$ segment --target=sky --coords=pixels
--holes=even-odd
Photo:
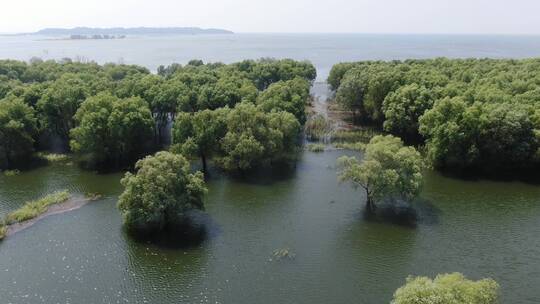
[[[49,27],[74,27],[78,26],[99,27],[133,27],[142,26],[155,27],[178,26],[194,26],[206,28],[221,28],[239,32],[282,32],[303,33],[307,32],[402,33],[486,34],[540,34],[540,0],[189,0],[0,0],[0,33],[30,32]]]

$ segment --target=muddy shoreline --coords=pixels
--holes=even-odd
[[[36,217],[32,219],[23,222],[11,224],[6,226],[7,229],[5,237],[6,238],[16,233],[28,228],[32,226],[41,220],[52,215],[60,214],[76,210],[92,202],[97,201],[87,198],[78,197],[80,198],[71,198],[64,202],[50,206],[47,211]]]

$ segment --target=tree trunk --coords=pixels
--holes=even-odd
[[[204,175],[206,176],[208,175],[207,168],[207,164],[206,157],[203,152],[202,154],[201,152],[201,159],[203,170]]]
[[[6,169],[10,169],[10,153],[7,147],[5,147],[5,153],[6,165]]]
[[[366,204],[366,210],[371,213],[373,213],[375,210],[375,203],[374,205],[373,199],[370,194],[368,190],[366,188],[366,195],[367,199]]]

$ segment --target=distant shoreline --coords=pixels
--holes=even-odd
[[[33,35],[56,36],[115,36],[138,35],[166,35],[170,34],[179,35],[195,35],[218,34],[234,34],[234,32],[228,30],[211,28],[206,29],[197,27],[145,27],[123,28],[124,27],[106,28],[74,27],[76,28],[48,28],[42,29],[36,32],[25,33],[5,34],[12,36]]]

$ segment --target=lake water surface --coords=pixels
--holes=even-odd
[[[161,65],[167,65],[173,62],[185,63],[194,58],[202,59],[207,62],[218,61],[228,63],[249,59],[255,59],[263,57],[286,58],[312,61],[317,68],[319,76],[318,81],[325,80],[333,64],[345,61],[368,60],[386,60],[416,58],[448,57],[453,58],[473,57],[508,58],[540,57],[540,36],[498,36],[468,35],[391,35],[369,34],[233,34],[228,35],[162,36],[136,36],[113,40],[51,40],[51,37],[39,36],[0,36],[0,58],[27,60],[35,56],[45,59],[60,59],[66,57],[94,60],[100,63],[113,62],[120,62],[143,65],[154,71]]]
[[[499,182],[483,180],[458,180],[430,171],[420,200],[413,205],[418,217],[414,225],[403,225],[393,219],[373,220],[365,217],[363,210],[365,198],[363,193],[337,181],[335,163],[337,157],[351,152],[334,150],[323,153],[304,152],[295,169],[277,174],[262,174],[249,180],[240,180],[215,174],[209,182],[209,193],[206,199],[207,216],[201,218],[210,232],[204,243],[189,248],[175,249],[133,241],[121,228],[121,217],[116,208],[117,197],[122,190],[119,182],[121,174],[100,175],[79,169],[76,165],[55,164],[9,177],[0,175],[0,217],[26,202],[56,190],[67,189],[76,195],[91,192],[104,194],[103,199],[72,212],[51,216],[0,243],[0,303],[241,303],[273,304],[388,303],[395,289],[403,284],[408,275],[434,275],[438,273],[459,271],[474,279],[492,277],[502,285],[503,303],[522,304],[540,304],[540,185],[520,182]],[[101,62],[122,60],[155,69],[158,65],[198,58],[210,61],[232,62],[246,58],[271,57],[287,57],[313,60],[322,80],[334,62],[363,59],[395,59],[443,56],[456,57],[520,57],[540,56],[540,40],[536,37],[480,36],[280,35],[242,34],[226,36],[144,37],[102,41],[54,41],[38,40],[34,37],[0,37],[0,58],[28,59],[33,56],[52,58],[83,56]],[[287,248],[296,256],[292,259],[276,260],[272,253],[279,248]]]

